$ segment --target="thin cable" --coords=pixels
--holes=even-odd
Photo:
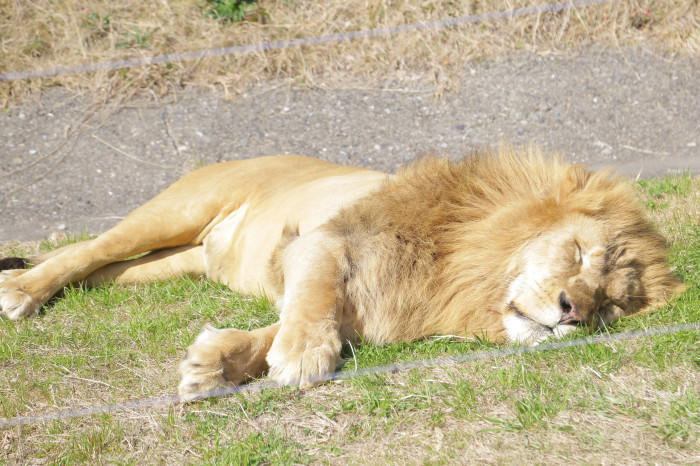
[[[120,69],[162,63],[174,63],[218,56],[239,55],[311,45],[334,43],[365,38],[385,37],[399,33],[444,29],[466,24],[506,19],[542,13],[563,11],[572,8],[579,8],[617,2],[621,0],[577,0],[488,13],[386,27],[367,30],[352,31],[295,39],[274,41],[177,53],[93,63],[71,66],[61,66],[47,69],[0,73],[0,82],[24,79],[49,77],[66,74]]]
[[[700,322],[673,326],[612,334],[597,335],[572,340],[541,344],[534,347],[520,346],[509,348],[469,353],[426,360],[397,363],[361,369],[354,371],[335,372],[311,381],[317,383],[335,380],[344,380],[364,376],[399,372],[420,368],[453,365],[471,361],[484,360],[523,354],[527,354],[611,342],[696,330],[700,329]],[[176,395],[139,399],[118,403],[89,406],[82,408],[51,412],[32,416],[20,416],[12,418],[0,418],[0,428],[5,428],[24,425],[133,409],[150,408],[163,405],[168,406],[184,402],[225,396],[238,393],[256,393],[266,389],[281,387],[272,381],[259,383],[229,387],[191,395],[185,398]]]

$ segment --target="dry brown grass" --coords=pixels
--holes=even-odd
[[[629,464],[685,464],[693,461],[694,449],[672,448],[652,428],[663,422],[661,411],[671,403],[668,391],[653,387],[651,381],[663,378],[687,380],[679,389],[685,392],[697,392],[698,377],[686,370],[673,369],[658,374],[638,367],[625,367],[617,374],[598,377],[586,367],[565,367],[568,374],[594,384],[597,394],[586,393],[589,388],[583,388],[580,394],[572,394],[569,406],[538,427],[524,430],[499,428],[493,419],[509,419],[515,416],[512,402],[504,400],[496,388],[483,392],[471,415],[466,418],[455,415],[436,398],[432,410],[443,410],[445,417],[440,423],[427,422],[430,410],[406,413],[404,419],[384,432],[381,422],[356,414],[333,418],[333,426],[326,427],[324,434],[328,441],[337,440],[346,444],[339,463],[365,464],[367,452],[372,452],[373,463],[386,464],[604,464],[611,461]],[[582,409],[576,406],[587,397],[599,397],[611,399],[638,400],[638,409],[650,412],[646,418],[634,415],[624,409]],[[309,429],[307,413],[294,412],[279,420],[289,425],[297,423],[298,431],[288,431],[301,444]],[[460,368],[446,370],[459,378],[467,373],[471,383],[478,389],[484,383],[478,373]],[[364,435],[356,441],[346,441],[347,432],[352,425],[361,425]],[[441,379],[446,369],[435,369],[422,376],[427,380]],[[498,361],[498,367],[518,371],[519,361]],[[352,391],[336,389],[338,398],[350,399],[355,395]],[[402,385],[407,377],[400,375],[391,377],[391,384]],[[320,406],[330,397],[328,392],[311,397],[317,397]],[[326,461],[334,462],[333,458],[327,456]]]
[[[354,83],[431,87],[437,94],[459,85],[459,76],[467,61],[523,49],[545,54],[593,43],[614,45],[642,44],[662,51],[694,55],[700,52],[699,6],[697,0],[622,0],[611,4],[464,26],[449,30],[401,34],[389,37],[208,59],[119,70],[65,75],[49,78],[0,83],[0,97],[5,105],[43,87],[59,85],[92,95],[98,100],[144,94],[163,95],[176,88],[191,85],[217,87],[232,95],[257,82],[287,78],[312,86]],[[265,24],[254,23],[220,24],[202,14],[202,0],[126,0],[118,2],[99,0],[32,1],[0,0],[0,71],[24,71],[186,51],[375,28],[502,10],[547,3],[543,0],[438,0],[427,2],[395,0],[262,1],[270,20]]]
[[[421,374],[427,385],[464,377],[478,390],[484,389],[468,416],[458,416],[444,403],[447,391],[435,397],[428,408],[415,407],[385,416],[355,410],[338,414],[328,413],[341,404],[363,399],[357,387],[349,383],[329,384],[302,393],[288,392],[271,400],[257,415],[245,401],[258,402],[258,396],[230,397],[213,404],[205,403],[131,411],[0,431],[0,456],[13,463],[29,462],[43,464],[51,460],[105,462],[118,460],[130,462],[149,457],[151,462],[181,463],[217,459],[219,444],[231,449],[257,433],[274,437],[274,432],[283,432],[285,445],[291,445],[298,455],[308,455],[315,464],[367,464],[368,460],[380,464],[567,464],[619,462],[627,464],[690,464],[698,451],[690,443],[683,446],[671,445],[656,429],[676,394],[653,386],[653,380],[686,380],[678,385],[681,392],[698,392],[697,375],[686,367],[657,372],[626,365],[617,373],[598,376],[586,367],[562,366],[571,377],[582,382],[586,388],[578,394],[573,394],[567,408],[541,424],[525,430],[502,428],[493,419],[512,419],[514,415],[513,400],[524,396],[516,393],[504,397],[499,387],[487,388],[480,372],[490,370],[488,365],[478,364],[474,366],[427,370]],[[101,398],[100,393],[110,389],[73,379],[74,397],[60,400],[61,405],[79,407]],[[387,385],[396,399],[422,396],[415,381],[404,373],[387,378]],[[498,368],[518,373],[522,360],[498,360]],[[579,401],[602,404],[592,409],[577,407]],[[51,405],[33,404],[39,412],[52,410]],[[430,419],[435,413],[443,414],[438,423]],[[121,372],[114,376],[125,377],[129,373]]]

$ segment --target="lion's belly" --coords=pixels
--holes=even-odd
[[[281,237],[285,225],[298,226],[301,235],[313,230],[324,223],[340,210],[379,187],[388,178],[385,174],[368,171],[362,171],[343,175],[322,177],[291,189],[273,190],[253,196],[214,227],[204,240],[205,262],[208,277],[242,293],[265,294],[273,298],[272,289],[268,281],[268,266],[270,258]]]

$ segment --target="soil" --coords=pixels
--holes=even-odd
[[[41,239],[57,231],[100,233],[190,170],[207,163],[274,154],[293,153],[391,171],[424,153],[442,153],[455,158],[468,154],[472,149],[506,142],[513,144],[535,143],[548,151],[558,151],[572,161],[586,163],[595,168],[609,166],[632,177],[650,178],[685,171],[700,174],[700,60],[664,57],[641,48],[611,49],[592,47],[562,55],[543,56],[526,53],[472,63],[465,69],[460,89],[437,98],[431,90],[388,82],[384,87],[309,88],[287,82],[264,84],[228,101],[218,90],[186,89],[166,98],[115,105],[102,104],[60,88],[49,88],[37,99],[0,114],[0,241]]]

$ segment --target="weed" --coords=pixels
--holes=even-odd
[[[33,58],[39,58],[47,54],[50,50],[50,43],[42,37],[36,36],[29,40],[24,46],[21,52]]]
[[[476,406],[477,398],[477,391],[472,382],[467,379],[453,377],[454,381],[444,389],[449,393],[449,396],[445,403],[452,408],[455,416],[463,418],[469,418],[472,413],[473,408]]]
[[[217,441],[214,448],[206,451],[205,460],[213,461],[219,464],[305,464],[311,463],[312,457],[302,452],[298,444],[281,433],[277,429],[264,433],[252,433],[239,440],[231,442],[223,442]]]
[[[67,245],[87,240],[92,238],[90,234],[85,231],[79,234],[65,233],[67,234],[55,234],[52,238],[39,241],[39,252],[48,252]]]
[[[154,28],[148,31],[141,31],[141,29],[137,27],[132,27],[131,31],[122,35],[123,40],[116,43],[116,49],[127,48],[150,49],[149,41],[152,37],[157,28]]]
[[[85,41],[90,45],[103,38],[107,37],[112,31],[112,27],[110,15],[101,16],[100,14],[93,12],[86,17],[83,22],[83,27],[89,31]]]
[[[684,447],[689,446],[695,443],[697,439],[697,435],[700,430],[700,399],[695,391],[690,391],[676,399],[671,401],[669,407],[663,415],[663,422],[656,427],[663,436],[664,441],[677,444]]]
[[[206,15],[222,23],[232,23],[244,20],[256,20],[262,22],[262,18],[265,16],[265,12],[260,6],[258,0],[205,0],[208,6],[205,10]]]

